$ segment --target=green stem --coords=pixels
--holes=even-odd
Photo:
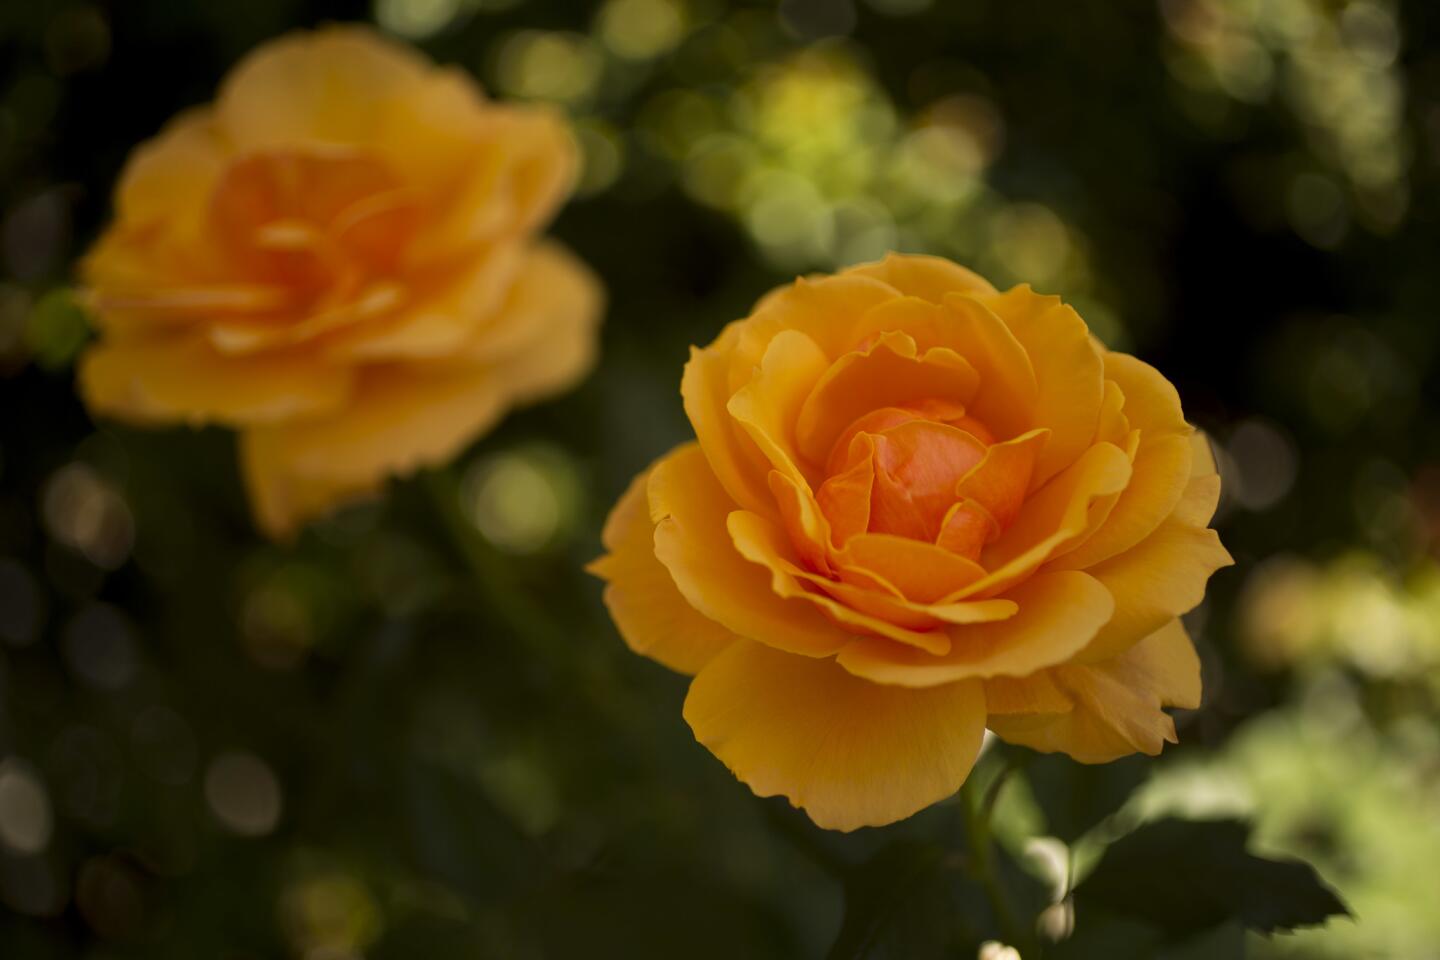
[[[992,837],[990,830],[990,815],[996,789],[983,798],[977,789],[968,784],[962,791],[962,803],[966,833],[969,846],[971,872],[986,894],[1006,942],[1020,951],[1023,957],[1031,957],[1030,941],[1009,902],[996,871]]]

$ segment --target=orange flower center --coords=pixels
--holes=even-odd
[[[979,468],[994,440],[989,431],[957,404],[931,399],[877,409],[858,418],[840,435],[831,451],[818,500],[839,545],[859,532],[885,533],[935,543],[971,559],[977,559],[984,542],[1000,530],[998,521],[981,501],[959,497],[960,482]],[[1008,476],[996,477],[991,493],[995,502],[1021,499],[1028,477],[1012,471]]]
[[[210,213],[215,234],[248,280],[283,287],[301,304],[324,295],[345,297],[374,276],[396,273],[407,244],[418,226],[419,205],[379,159],[347,148],[261,151],[238,159],[225,172],[214,193]]]

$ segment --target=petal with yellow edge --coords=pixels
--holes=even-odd
[[[719,483],[735,503],[748,509],[769,513],[774,508],[766,482],[769,466],[751,438],[737,427],[727,405],[734,389],[729,381],[732,353],[739,348],[740,328],[738,322],[727,327],[716,341],[704,349],[692,348],[682,375],[681,392],[685,412],[695,432],[697,442]]]
[[[381,41],[370,31],[354,26],[330,26],[314,33],[287,36],[263,46],[240,62],[223,83],[216,105],[216,114],[226,133],[242,151],[307,143],[374,143],[388,109],[409,99],[425,79],[429,66],[419,53],[404,45]]]
[[[1105,377],[1115,382],[1125,397],[1123,411],[1131,426],[1152,438],[1171,433],[1188,436],[1193,429],[1184,419],[1179,395],[1175,387],[1153,367],[1132,355],[1108,352],[1103,355]]]
[[[828,644],[811,655],[824,656],[836,652],[852,637],[864,633],[876,634],[935,653],[941,653],[949,649],[949,637],[939,630],[915,630],[837,601],[829,594],[805,588],[801,580],[812,581],[819,578],[798,566],[783,532],[777,525],[763,517],[747,511],[735,511],[728,517],[727,524],[735,552],[761,569],[770,571],[770,589],[776,598],[807,603],[821,611],[835,626],[826,639]],[[804,654],[811,652],[809,648],[796,648],[793,641],[784,633],[755,635],[752,639],[782,649]]]
[[[744,558],[736,549],[726,525],[726,517],[736,509],[733,501],[720,485],[698,445],[686,443],[655,465],[648,488],[651,517],[656,520],[655,553],[689,603],[699,612],[745,638],[804,655],[820,657],[832,655],[848,641],[849,634],[831,622],[810,602],[778,595],[772,587],[770,572]]]
[[[595,366],[599,347],[595,332],[604,309],[604,288],[589,268],[558,244],[542,243],[532,250],[502,312],[524,313],[535,338],[509,354],[475,345],[460,352],[461,362],[480,362],[502,384],[513,403],[529,403],[579,381]]]
[[[863,349],[845,354],[827,368],[805,400],[794,423],[797,444],[802,455],[813,464],[826,464],[836,443],[850,425],[870,412],[915,401],[939,399],[953,401],[962,409],[979,384],[978,374],[960,355],[948,349],[934,348],[919,356],[914,340],[902,331],[884,332],[874,343]]]
[[[1063,666],[1051,671],[1054,680],[1073,701],[1073,709],[1060,713],[990,715],[989,727],[1003,739],[1043,752],[1062,752],[1083,763],[1105,763],[1137,752],[1156,756],[1166,742],[1177,743],[1173,719],[1162,710],[1166,705],[1191,709],[1199,706],[1201,694],[1201,665],[1188,635],[1179,621],[1175,619],[1116,658],[1087,666]]]
[[[985,302],[1003,320],[1026,351],[1034,369],[1039,391],[1033,423],[1052,432],[1036,466],[1032,486],[1036,488],[1079,457],[1091,442],[1099,421],[1104,393],[1103,367],[1101,358],[1090,337],[1088,328],[1076,311],[1057,297],[1035,294],[1028,285],[1020,285]]]
[[[1116,609],[1109,592],[1095,578],[1080,572],[1039,573],[1008,593],[1005,598],[1016,604],[1019,611],[1007,620],[951,627],[949,651],[939,657],[870,638],[856,639],[837,655],[837,662],[851,672],[875,682],[913,687],[926,687],[963,679],[999,676],[1024,676],[1068,660],[1085,647]]]
[[[998,439],[1009,439],[1040,425],[1036,419],[1040,397],[1035,371],[1028,354],[1003,321],[984,303],[967,296],[951,293],[944,300],[946,321],[942,342],[966,359],[980,373],[980,384],[967,409],[968,414],[987,426]]]
[[[1014,523],[982,552],[982,564],[989,572],[985,577],[968,586],[952,599],[981,595],[999,595],[1031,574],[1058,550],[1082,537],[1097,522],[1096,507],[1110,496],[1123,490],[1130,477],[1130,462],[1125,453],[1112,445],[1101,443],[1090,448],[1080,459],[1053,478],[1022,505]]]
[[[830,366],[830,359],[809,336],[798,331],[782,331],[770,343],[752,379],[731,397],[726,406],[728,412],[762,452],[774,469],[795,480],[804,480],[794,438],[794,425],[802,406],[815,384]]]
[[[897,588],[905,598],[919,604],[934,603],[983,577],[986,571],[976,563],[929,542],[881,533],[862,533],[850,539],[842,550],[836,551],[835,560],[840,567],[855,566],[875,573]]]
[[[165,221],[191,229],[198,227],[206,213],[211,192],[222,175],[229,160],[231,148],[216,125],[211,111],[202,107],[183,112],[170,122],[155,139],[137,148],[127,162],[116,189],[116,218],[137,227]]]
[[[926,255],[904,255],[892,253],[881,260],[851,267],[843,272],[873,277],[893,287],[904,295],[918,297],[933,303],[940,303],[947,294],[957,292],[979,295],[990,295],[996,292],[994,287],[981,276],[968,269],[943,258]]]
[[[286,537],[317,512],[322,490],[344,491],[347,497],[370,492],[380,487],[388,476],[447,461],[474,436],[499,417],[507,405],[492,378],[476,371],[438,375],[427,368],[396,367],[375,368],[364,373],[352,404],[334,415],[254,428],[242,434],[242,455],[246,468],[246,479],[263,528],[274,537]]]
[[[1101,661],[1117,655],[1170,620],[1194,608],[1203,600],[1206,584],[1214,572],[1234,562],[1213,530],[1188,526],[1172,519],[1165,522],[1135,548],[1087,570],[1115,597],[1115,616],[1103,627],[1079,659],[1086,662]]]
[[[1173,512],[1183,496],[1190,479],[1193,443],[1188,435],[1167,434],[1151,439],[1142,433],[1132,466],[1132,476],[1103,523],[1087,538],[1054,562],[1066,568],[1085,569],[1131,549],[1149,535]]]
[[[1180,500],[1176,506],[1172,516],[1178,521],[1193,526],[1207,526],[1212,519],[1219,504],[1221,488],[1221,478],[1217,472],[1209,438],[1202,432],[1197,430],[1191,437],[1192,454],[1191,475]]]
[[[230,357],[219,353],[199,338],[172,338],[103,342],[91,348],[80,361],[79,382],[86,404],[93,410],[136,421],[160,423],[180,420],[195,425],[218,423],[238,427],[286,420],[294,417],[324,415],[339,409],[350,398],[355,375],[345,368],[317,367],[310,359],[285,356]]]
[[[871,310],[901,297],[894,287],[869,277],[843,273],[839,275],[801,278],[766,295],[755,307],[750,318],[742,322],[743,330],[735,360],[743,373],[748,374],[745,364],[754,365],[771,339],[784,330],[791,329],[807,334],[833,360],[851,351],[870,334],[882,332],[871,320]]]
[[[759,796],[784,796],[822,828],[846,831],[898,821],[956,792],[971,771],[983,741],[986,714],[984,688],[979,682],[954,683],[918,691],[873,684],[848,673],[831,661],[797,657],[758,644],[741,642],[731,646],[709,663],[692,682],[683,712],[696,737]]]
[[[1047,714],[1064,713],[1074,708],[1074,700],[1056,683],[1051,670],[1042,670],[1023,677],[1002,676],[987,678],[985,682],[987,709],[991,715],[1026,714]]]
[[[697,612],[679,592],[666,568],[659,562],[654,553],[654,523],[650,518],[647,490],[651,470],[647,470],[635,478],[608,517],[601,539],[608,553],[586,568],[606,581],[603,599],[627,645],[635,652],[651,658],[676,671],[692,675],[737,639],[733,633]]]

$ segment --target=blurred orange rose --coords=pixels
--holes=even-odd
[[[1184,420],[1175,388],[1141,360],[1101,348],[1073,308],[1022,285],[1002,294],[963,267],[930,257],[895,257],[776,290],[689,360],[682,383],[685,408],[697,435],[638,477],[613,511],[603,534],[608,553],[591,568],[608,582],[604,599],[630,647],[694,678],[683,711],[696,736],[760,796],[785,795],[823,827],[845,830],[895,821],[955,792],[970,772],[987,726],[1005,739],[1093,763],[1160,748],[1176,736],[1165,706],[1196,707],[1200,699],[1200,664],[1178,616],[1200,603],[1208,576],[1231,560],[1208,524],[1220,491],[1206,441]]]
[[[246,481],[261,527],[280,538],[338,502],[373,493],[388,476],[447,459],[514,405],[565,389],[593,363],[601,291],[591,273],[558,245],[533,239],[566,196],[576,175],[576,149],[564,121],[548,109],[490,104],[463,71],[434,67],[415,52],[360,27],[333,27],[279,39],[250,54],[226,79],[215,104],[187,112],[132,154],[117,189],[115,219],[82,263],[82,274],[103,335],[82,360],[79,383],[94,412],[140,423],[224,424],[239,429]]]

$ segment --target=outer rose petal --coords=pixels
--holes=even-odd
[[[951,649],[943,656],[934,656],[879,639],[858,638],[842,650],[836,660],[848,671],[876,682],[911,687],[925,687],[966,679],[1005,675],[1020,676],[1067,661],[1086,646],[1115,610],[1114,602],[1104,587],[1088,574],[1070,571],[1037,574],[1005,596],[1019,606],[1018,613],[1006,620],[950,628]]]
[[[1131,427],[1140,429],[1142,434],[1152,438],[1171,433],[1189,436],[1193,429],[1185,422],[1178,393],[1173,385],[1152,366],[1128,354],[1104,353],[1103,358],[1106,378],[1114,381],[1123,393],[1125,400],[1123,411]]]
[[[756,643],[735,643],[707,665],[692,683],[683,712],[697,738],[759,796],[784,795],[821,827],[845,831],[897,821],[956,792],[972,768],[983,740],[985,708],[983,685],[975,682],[955,683],[922,690],[905,690],[870,683],[849,674],[832,662],[789,655]]]
[[[1142,434],[1132,467],[1132,477],[1102,524],[1080,544],[1055,561],[1057,566],[1072,569],[1085,569],[1132,548],[1158,527],[1176,508],[1190,480],[1192,452],[1192,439],[1186,435],[1165,434],[1153,439]]]
[[[222,173],[230,155],[230,146],[216,126],[211,111],[203,107],[183,112],[169,122],[156,138],[138,147],[127,161],[116,190],[116,212],[118,220],[131,228],[165,222],[191,231],[206,215],[210,192]]]
[[[1115,596],[1115,614],[1080,657],[1089,663],[1109,659],[1201,602],[1209,576],[1234,562],[1213,530],[1191,527],[1172,519],[1165,522],[1135,548],[1088,570]]]
[[[419,258],[455,247],[467,249],[477,244],[501,242],[537,229],[548,222],[573,187],[579,168],[579,149],[559,113],[542,106],[527,106],[523,110],[491,105],[478,120],[485,127],[477,145],[456,157],[465,162],[459,182],[441,181],[454,192],[438,198],[445,208],[434,232],[421,238],[415,253]],[[424,127],[454,123],[449,117],[405,118],[407,122]],[[406,138],[386,136],[387,142],[403,144]],[[462,75],[458,82],[470,83],[469,78]]]
[[[1182,625],[1175,619],[1116,658],[1088,666],[1063,666],[1051,671],[1054,681],[1074,700],[1074,708],[1065,713],[990,715],[989,727],[1005,740],[1045,752],[1063,752],[1084,763],[1103,763],[1134,753],[1159,754],[1165,742],[1177,743],[1173,721],[1161,708],[1168,705],[1191,709],[1200,705],[1200,662]]]
[[[355,403],[334,415],[248,430],[242,436],[242,456],[247,484],[262,528],[273,538],[290,537],[299,525],[338,502],[375,492],[389,475],[408,473],[421,466],[446,462],[469,440],[490,426],[504,411],[505,399],[494,379],[481,370],[438,375],[428,367],[399,366],[367,370],[355,392]]]
[[[600,323],[605,297],[603,287],[590,269],[557,243],[541,243],[531,254],[501,314],[524,317],[533,337],[523,349],[491,361],[489,367],[506,388],[515,403],[527,403],[569,387],[594,368],[598,347],[596,329]],[[483,332],[476,339],[482,341],[489,339]],[[480,353],[494,355],[494,350],[484,349]],[[472,350],[466,359],[476,356]]]
[[[984,301],[1006,324],[1027,352],[1039,387],[1033,426],[1051,429],[1051,437],[1041,453],[1032,478],[1031,489],[1037,488],[1080,456],[1091,443],[1097,427],[1104,390],[1102,360],[1089,335],[1088,327],[1074,309],[1056,297],[1036,295],[1027,285],[1022,285]]]
[[[988,713],[993,715],[1046,713],[1051,714],[1069,712],[1074,706],[1074,701],[1056,682],[1050,670],[1042,670],[1024,677],[1001,676],[988,678],[984,681]]]
[[[996,291],[989,282],[974,272],[943,258],[925,255],[906,255],[891,253],[879,261],[853,266],[842,272],[873,277],[893,287],[904,295],[918,297],[938,305],[948,293],[965,293],[973,295],[993,295]]]
[[[361,143],[373,140],[388,109],[416,94],[430,67],[418,53],[401,44],[383,41],[367,28],[331,26],[313,33],[291,35],[263,46],[239,62],[223,85],[216,104],[218,120],[241,151],[308,143]]]
[[[674,670],[693,675],[736,639],[735,635],[691,607],[677,589],[669,573],[654,555],[654,524],[649,515],[647,487],[653,466],[635,478],[610,514],[601,538],[609,553],[591,564],[588,570],[608,581],[603,598],[623,638],[634,652],[650,657]]]
[[[350,397],[354,375],[345,368],[317,366],[309,359],[284,356],[227,357],[199,339],[173,337],[132,341],[105,341],[91,348],[81,359],[79,374],[81,392],[89,409],[136,421],[154,423],[181,421],[194,425],[213,423],[240,426],[281,421],[297,416],[324,414],[337,410]]]
[[[742,637],[808,656],[830,656],[847,642],[848,635],[829,621],[816,607],[802,600],[782,598],[771,588],[771,577],[767,570],[748,561],[736,551],[726,526],[728,514],[736,507],[720,484],[697,444],[683,444],[654,466],[648,488],[652,519],[656,519],[655,555],[669,571],[681,593],[696,610]]]
[[[1198,431],[1191,436],[1192,454],[1191,477],[1173,514],[1177,521],[1194,526],[1207,526],[1213,517],[1219,501],[1221,481],[1217,472],[1209,440],[1204,433]]]

